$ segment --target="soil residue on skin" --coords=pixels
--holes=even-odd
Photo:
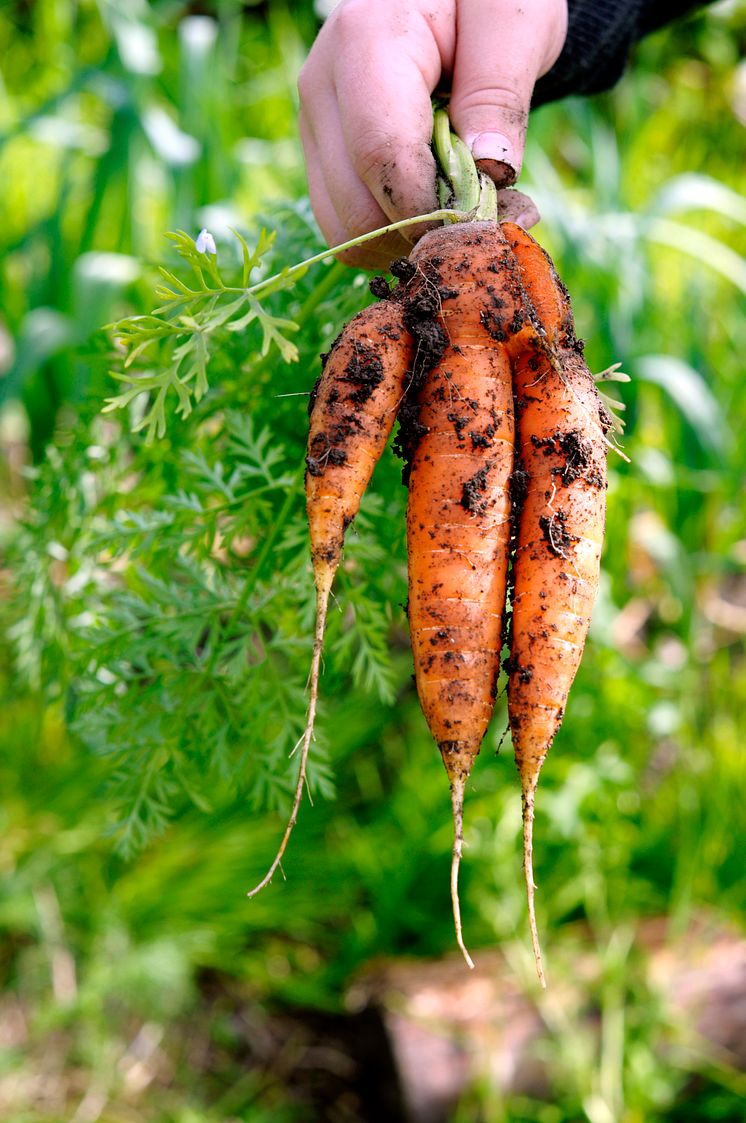
[[[482,325],[493,340],[501,343],[505,342],[507,338],[507,334],[504,327],[504,322],[501,313],[491,308],[481,310],[479,318]]]
[[[438,291],[426,286],[409,299],[405,292],[403,321],[414,342],[414,358],[405,396],[399,408],[399,428],[393,443],[394,451],[405,461],[402,473],[403,484],[408,485],[412,459],[420,440],[428,430],[419,420],[419,393],[427,376],[442,360],[448,345],[448,337],[438,319],[440,300]],[[418,271],[406,258],[392,264],[391,268],[395,275],[405,274],[411,279]]]
[[[352,355],[346,366],[342,380],[358,387],[348,395],[349,400],[358,405],[362,405],[368,400],[375,389],[383,381],[384,373],[383,364],[378,349],[374,346],[356,341]]]
[[[347,455],[343,448],[335,447],[331,444],[328,435],[324,433],[317,433],[311,443],[309,453],[306,458],[307,470],[310,475],[316,477],[322,476],[328,465],[343,466],[347,460]]]
[[[486,504],[481,497],[487,489],[487,479],[489,472],[494,465],[494,461],[489,461],[463,484],[460,504],[467,511],[478,516],[484,513]]]
[[[560,509],[550,515],[540,516],[539,523],[543,538],[552,554],[567,559],[569,549],[578,539],[568,531],[566,524],[566,513]]]
[[[528,492],[530,477],[521,461],[516,454],[510,480],[511,514],[511,540],[516,540],[521,515]]]
[[[505,278],[505,284],[499,288],[489,283],[484,290],[487,296],[487,302],[480,312],[479,319],[486,331],[496,342],[503,343],[513,334],[519,332],[525,323],[527,300],[518,279],[515,259],[512,253],[487,266],[488,270]],[[506,322],[506,301],[499,293],[509,291],[516,299],[516,305],[510,322]]]
[[[614,426],[614,419],[602,401],[599,401],[599,405],[598,409],[599,415],[599,420],[602,430],[605,436]]]
[[[308,406],[308,416],[311,417],[316,403],[321,382],[321,375],[319,375],[312,388],[309,395]],[[329,355],[322,355],[322,371],[326,359]]]
[[[362,429],[362,424],[356,413],[348,413],[335,422],[328,430],[317,433],[311,442],[306,461],[308,472],[311,476],[320,477],[329,466],[339,467],[347,463],[347,454],[344,446]],[[339,397],[338,392],[332,390],[332,394],[336,394],[336,401]]]
[[[559,455],[565,459],[562,464],[552,469],[552,473],[559,478],[564,486],[568,486],[581,477],[591,486],[599,488],[604,486],[603,476],[594,461],[594,442],[588,438],[584,438],[578,430],[574,429],[565,432],[557,431],[549,438],[542,438],[532,435],[531,440],[535,448],[544,450],[546,456]]]
[[[511,676],[515,673],[522,684],[527,684],[532,681],[534,673],[533,666],[523,666],[515,655],[509,655],[503,661],[502,667],[506,674]]]
[[[456,436],[459,442],[464,442],[463,432],[470,422],[470,418],[462,416],[454,412],[449,412],[447,415],[447,420],[453,424]]]

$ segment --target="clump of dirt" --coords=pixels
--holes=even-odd
[[[389,272],[404,284],[406,284],[415,276],[417,269],[415,265],[406,258],[399,258],[390,263]]]
[[[389,299],[392,295],[392,289],[385,277],[381,276],[374,276],[369,283],[369,289],[372,295],[378,299]]]
[[[494,465],[494,461],[489,461],[463,484],[460,504],[467,511],[476,515],[483,514],[485,509],[485,504],[480,497],[487,490],[487,480],[489,472]]]
[[[507,338],[507,333],[504,325],[504,321],[501,314],[492,308],[486,308],[481,310],[479,319],[488,334],[497,342],[505,342]]]
[[[566,487],[581,477],[594,486],[601,487],[603,482],[599,469],[594,463],[593,453],[594,449],[592,440],[583,437],[580,431],[574,429],[567,431],[558,430],[549,437],[543,439],[532,434],[531,441],[535,448],[544,450],[546,456],[559,455],[564,457],[564,463],[552,469],[552,473],[557,476]]]
[[[453,412],[449,412],[447,415],[447,420],[452,423],[458,440],[463,442],[463,430],[468,426],[470,419]]]
[[[528,491],[530,477],[520,458],[516,455],[510,480],[511,514],[511,537],[516,538],[521,513]]]
[[[600,425],[605,436],[612,429],[614,425],[614,420],[606,406],[600,399],[598,408]]]
[[[518,334],[523,327],[526,321],[526,315],[523,309],[516,307],[513,317],[509,326],[510,334]]]
[[[566,525],[566,513],[560,509],[550,515],[540,516],[539,523],[543,538],[552,554],[567,559],[569,549],[574,542],[578,541],[577,536],[571,534]]]
[[[414,358],[405,396],[399,408],[399,428],[393,444],[394,451],[405,461],[402,473],[403,483],[408,484],[412,459],[419,443],[428,430],[419,420],[419,394],[428,373],[440,363],[448,347],[448,339],[445,331],[438,319],[440,300],[437,290],[425,285],[408,298],[405,293],[403,321],[414,342]],[[411,267],[410,278],[418,272],[405,258],[401,260],[406,262],[405,275]],[[394,264],[401,267],[401,261]]]
[[[522,665],[516,655],[509,655],[503,661],[502,665],[503,669],[507,675],[517,674],[519,681],[523,684],[527,684],[532,681],[534,670],[532,666]]]
[[[353,353],[345,368],[342,380],[358,387],[347,396],[355,405],[361,405],[366,402],[384,377],[383,366],[379,351],[375,346],[356,341]]]
[[[327,465],[340,466],[346,463],[347,455],[344,449],[332,445],[328,435],[324,433],[317,433],[311,442],[309,453],[306,458],[308,472],[311,476],[318,477],[323,475]]]

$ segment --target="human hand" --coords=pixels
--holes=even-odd
[[[431,94],[450,85],[449,115],[454,129],[468,145],[478,163],[501,188],[512,184],[520,171],[531,97],[535,81],[549,70],[561,52],[567,29],[567,0],[414,0],[342,0],[322,28],[299,77],[301,133],[312,207],[328,245],[335,245],[396,220],[436,210],[435,165],[430,146],[432,123]],[[396,233],[348,252],[344,258],[349,264],[378,269],[411,250],[411,241]]]

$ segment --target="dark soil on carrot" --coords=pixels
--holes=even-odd
[[[419,421],[418,395],[428,373],[440,363],[448,346],[448,338],[437,318],[440,306],[437,294],[424,289],[409,301],[404,293],[405,304],[403,322],[415,342],[414,359],[405,397],[399,408],[399,428],[393,443],[394,450],[403,460],[402,479],[404,484],[408,485],[411,461],[420,440],[427,430]],[[416,270],[406,258],[391,265],[392,272],[401,278],[403,285],[416,274]]]
[[[355,351],[345,369],[344,380],[354,385],[358,388],[348,395],[349,400],[358,405],[364,404],[383,379],[383,364],[377,348],[358,342],[355,347]]]
[[[569,547],[578,539],[567,530],[566,524],[567,514],[561,508],[551,515],[540,516],[539,523],[543,537],[551,553],[564,558],[568,556]]]
[[[466,510],[475,514],[482,514],[484,510],[484,504],[480,497],[487,490],[487,479],[490,469],[494,466],[494,461],[489,461],[468,480],[463,484],[461,500],[461,506]]]

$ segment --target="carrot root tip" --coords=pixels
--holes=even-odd
[[[547,986],[543,968],[542,956],[535,913],[535,901],[534,892],[536,888],[533,872],[533,847],[534,797],[535,785],[523,791],[522,806],[523,830],[523,862],[528,904],[529,925],[533,952],[539,983],[544,990]]]
[[[464,942],[462,928],[458,882],[459,871],[463,847],[463,805],[464,793],[466,778],[461,776],[451,779],[451,795],[454,830],[454,839],[452,852],[451,875],[451,894],[455,931],[457,944],[469,968],[474,969],[475,965]]]
[[[317,703],[321,658],[329,599],[334,573],[333,569],[317,575],[316,614],[316,622],[311,667],[309,677],[309,700],[305,727],[303,735],[290,754],[291,758],[300,746],[301,750],[296,784],[290,816],[276,855],[265,875],[257,885],[246,894],[251,899],[270,883],[278,867],[286,881],[286,876],[281,864],[282,859],[297,819],[306,783],[307,764],[311,742],[313,738]]]

